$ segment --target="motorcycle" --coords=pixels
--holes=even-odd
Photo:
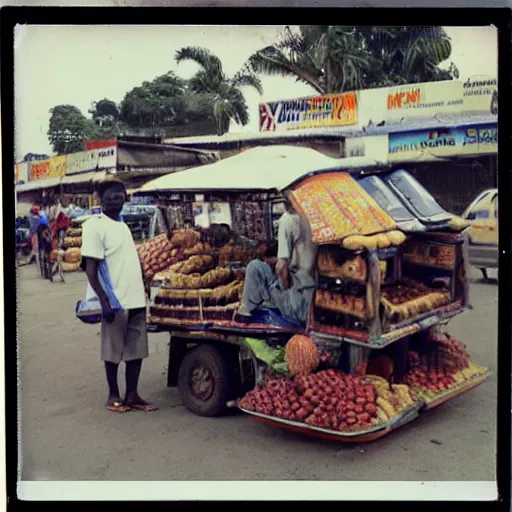
[[[16,238],[15,243],[16,265],[19,266],[23,266],[33,262],[31,257],[33,248],[31,241],[30,229],[24,227],[20,227],[16,229],[15,236]]]

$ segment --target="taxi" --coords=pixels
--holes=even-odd
[[[471,224],[468,230],[468,243],[469,261],[472,266],[480,269],[485,279],[488,279],[487,269],[491,269],[498,268],[498,190],[494,188],[486,190],[477,196],[475,200],[471,203],[462,216]]]

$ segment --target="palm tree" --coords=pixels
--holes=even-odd
[[[240,89],[245,86],[254,87],[261,95],[263,91],[260,79],[246,66],[231,78],[224,73],[220,59],[205,48],[191,47],[184,47],[176,52],[175,58],[178,63],[184,60],[190,60],[196,62],[201,68],[189,82],[190,87],[193,92],[208,94],[213,104],[214,117],[217,123],[217,133],[221,135],[228,132],[232,120],[241,125],[246,125],[249,120],[248,106]]]
[[[277,43],[260,50],[248,58],[248,66],[256,73],[294,77],[298,81],[308,84],[318,93],[325,94],[397,84],[412,83],[450,79],[459,75],[454,65],[448,70],[440,70],[437,65],[450,57],[451,47],[449,38],[441,27],[361,27],[339,26],[300,26],[298,31],[286,26]]]

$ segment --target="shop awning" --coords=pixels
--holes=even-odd
[[[62,178],[61,184],[65,185],[70,184],[84,183],[96,181],[100,181],[104,179],[106,175],[106,171],[90,171],[88,172],[80,173],[68,175]]]
[[[359,157],[338,159],[327,156],[309,148],[290,146],[265,146],[251,149],[231,157],[212,164],[206,165],[167,175],[151,181],[141,187],[140,192],[173,191],[177,192],[196,191],[210,191],[221,190],[228,191],[259,190],[283,190],[295,182],[311,173],[339,170],[356,170],[364,168],[377,168],[384,165],[368,157]]]
[[[25,192],[35,190],[55,187],[60,185],[61,177],[55,177],[57,178],[43,179],[30,181],[22,185],[16,186],[16,192]]]
[[[129,170],[137,170],[137,168],[149,168],[153,169],[164,168],[172,169],[174,168],[193,167],[214,162],[220,158],[216,152],[185,148],[177,146],[161,144],[153,144],[124,141],[118,141],[118,161],[117,163],[118,171]]]

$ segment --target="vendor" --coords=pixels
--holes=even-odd
[[[278,237],[278,250],[275,274],[269,265],[260,260],[254,260],[249,263],[246,269],[245,281],[239,316],[240,321],[250,316],[258,307],[277,308],[283,316],[304,323],[307,319],[309,307],[314,293],[315,283],[313,272],[316,254],[316,247],[313,243],[311,230],[308,221],[297,213],[288,197],[285,197],[286,210],[279,220]]]

